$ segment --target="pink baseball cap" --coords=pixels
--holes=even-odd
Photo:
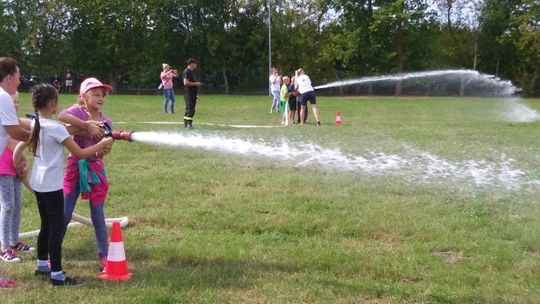
[[[97,88],[102,88],[106,91],[108,92],[112,91],[112,86],[108,85],[109,84],[104,84],[97,79],[97,78],[92,77],[86,79],[81,83],[80,88],[80,95],[82,95],[89,91],[90,89]]]

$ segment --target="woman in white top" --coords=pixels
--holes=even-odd
[[[20,83],[20,73],[17,62],[15,59],[8,57],[1,57],[0,60],[0,155],[4,150],[10,137],[16,140],[26,140],[29,138],[30,132],[22,127],[17,117],[13,100],[11,95],[15,94]],[[12,288],[17,286],[16,282],[8,279],[0,275],[0,288]],[[20,164],[16,163],[14,164],[17,166]]]
[[[3,57],[0,60],[0,153],[2,153],[6,146],[9,138],[10,137],[16,140],[27,141],[31,133],[23,127],[16,114],[15,107],[13,102],[12,95],[15,95],[20,82],[20,74],[17,62],[13,58]]]
[[[270,87],[272,94],[273,99],[270,111],[271,114],[275,108],[279,113],[280,99],[281,81],[282,81],[281,77],[278,72],[277,68],[272,68],[271,73],[269,77],[269,81]]]
[[[308,100],[312,106],[312,110],[316,121],[317,126],[320,126],[319,113],[316,104],[316,98],[314,88],[312,87],[310,78],[307,76],[302,68],[299,68],[295,73],[296,88],[300,95],[301,109],[300,113],[301,117],[301,124],[304,125],[304,119],[306,107]]]

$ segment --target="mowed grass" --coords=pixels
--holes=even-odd
[[[343,172],[314,165],[299,167],[292,163],[277,160],[224,154],[213,151],[155,146],[117,141],[106,159],[111,186],[105,213],[110,217],[129,215],[130,226],[123,230],[127,260],[134,277],[126,283],[99,282],[94,236],[90,226],[69,230],[63,245],[64,269],[85,284],[71,288],[52,288],[47,282],[33,276],[35,257],[22,255],[24,262],[15,265],[2,263],[0,271],[21,283],[16,290],[0,290],[0,296],[5,303],[459,303],[540,303],[540,194],[494,188],[459,191],[470,186],[457,184],[439,185],[406,183],[394,176],[371,177],[358,172]],[[526,171],[534,179],[539,179],[540,147],[539,122],[521,124],[502,121],[500,116],[508,110],[501,100],[476,98],[356,98],[318,97],[323,125],[315,128],[311,112],[309,125],[262,129],[241,129],[211,124],[279,125],[279,114],[269,114],[270,98],[265,96],[204,96],[197,108],[194,132],[278,143],[284,138],[297,143],[312,142],[327,148],[340,148],[343,152],[361,154],[368,150],[402,153],[410,147],[456,161],[471,159],[498,160],[502,153],[515,160],[515,166]],[[177,125],[140,124],[144,121],[182,122],[183,96],[177,96],[177,114],[163,114],[161,96],[112,96],[108,97],[104,110],[123,129],[189,132]],[[25,190],[22,231],[39,228],[39,218],[33,197]],[[30,95],[22,94],[20,114],[30,112]],[[76,213],[89,215],[88,202],[80,200]],[[66,107],[75,101],[75,96],[61,95],[61,106]],[[344,124],[339,127],[334,126],[336,110],[341,111]],[[524,100],[529,107],[540,110],[540,100]]]

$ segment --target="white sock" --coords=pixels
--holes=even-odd
[[[63,281],[65,280],[65,276],[63,271],[59,271],[57,272],[51,272],[51,278],[55,280],[59,280]]]
[[[37,261],[37,265],[38,267],[42,267],[44,266],[48,267],[48,260],[42,260],[38,259]]]

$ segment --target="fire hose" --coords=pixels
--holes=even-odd
[[[116,130],[113,131],[109,125],[104,123],[100,126],[104,131],[104,137],[111,137],[116,140],[125,140],[131,142],[131,136],[134,131]],[[84,225],[93,226],[91,218],[85,217],[75,213],[72,213],[72,221],[68,224],[67,228],[75,227]],[[106,224],[109,229],[114,222],[119,222],[121,227],[125,227],[129,224],[129,220],[127,216],[116,218],[110,218],[106,219]],[[38,236],[40,229],[22,233],[19,234],[19,238],[33,237]],[[30,186],[27,179],[24,179],[22,182],[30,192],[34,192]]]

